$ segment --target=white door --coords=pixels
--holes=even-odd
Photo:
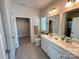
[[[18,34],[17,29],[16,18],[15,16],[13,20],[13,25],[15,36],[16,48],[20,47],[19,46]]]
[[[11,19],[10,22],[11,27],[11,31],[13,43],[13,45],[16,52],[16,48],[19,47],[18,38],[17,32],[16,21],[15,17],[13,18],[9,18]]]
[[[11,21],[10,16],[12,16],[10,13],[10,11],[8,7],[11,7],[8,5],[10,1],[6,0],[0,0],[0,8],[2,21],[4,32],[4,33],[6,40],[7,48],[8,56],[9,58],[7,59],[15,59],[15,51],[14,50],[12,37],[10,23],[10,19]]]
[[[9,59],[15,59],[15,51],[14,50],[12,37],[11,30],[11,29],[10,25],[11,27],[10,22],[11,18],[10,20],[9,15],[8,16],[6,11],[5,13],[5,7],[3,11],[3,9],[1,10],[2,14],[1,12],[2,21],[4,32],[4,33],[6,40],[7,49],[5,50],[7,50],[8,58]],[[1,1],[2,1],[3,0],[1,0]]]
[[[1,16],[0,14],[0,59],[8,59],[8,54],[6,53],[6,49],[7,49],[5,40],[4,35],[2,22],[1,19],[2,21]]]
[[[76,18],[73,18],[72,24],[71,37],[78,38],[79,38],[79,17],[74,17]]]

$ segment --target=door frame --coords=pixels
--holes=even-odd
[[[7,47],[4,34],[2,21],[1,14],[0,12],[0,43],[1,47],[0,48],[3,50],[1,51],[3,56],[0,57],[3,57],[4,59],[8,59],[8,54],[6,52]]]
[[[1,45],[0,49],[3,50],[1,52],[2,56],[0,56],[4,59],[8,59],[8,55],[6,54],[3,41],[2,34],[0,32],[0,47]]]
[[[15,27],[15,31],[16,35],[15,34],[16,38],[16,44],[17,44],[16,48],[20,47],[18,38],[18,34],[17,27],[16,18],[23,18],[27,19],[28,18],[30,23],[30,40],[32,43],[32,32],[31,34],[32,30],[31,31],[32,27],[32,24],[31,19],[27,17],[19,16],[14,16],[14,21],[15,25],[14,23]]]

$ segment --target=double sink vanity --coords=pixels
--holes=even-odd
[[[43,25],[45,25],[45,26],[41,28],[41,34],[42,32],[41,39],[41,47],[44,52],[48,55],[50,59],[79,59],[79,9],[75,9],[73,10],[67,11],[62,14],[64,15],[62,15],[58,13],[59,14],[49,16],[46,22],[48,22],[44,24],[44,23],[43,21]],[[47,32],[47,36],[46,34]]]
[[[46,34],[43,35],[42,33],[41,38],[41,47],[44,52],[48,55],[50,59],[79,59],[79,49],[78,45],[76,46],[72,41],[71,43],[61,40],[61,37],[57,36],[53,35],[55,36],[45,35]]]

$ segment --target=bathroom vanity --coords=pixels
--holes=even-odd
[[[75,46],[70,43],[69,43],[62,41],[60,37],[53,36],[47,35],[41,35],[41,47],[44,52],[51,58],[49,59],[79,59],[79,47],[77,47]]]

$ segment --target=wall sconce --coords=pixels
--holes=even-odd
[[[76,2],[79,2],[79,0],[76,0]]]
[[[68,0],[65,6],[67,7],[71,7],[75,1],[76,0]]]
[[[50,13],[48,14],[53,14],[57,13],[57,9],[55,8],[54,8],[48,12]]]

